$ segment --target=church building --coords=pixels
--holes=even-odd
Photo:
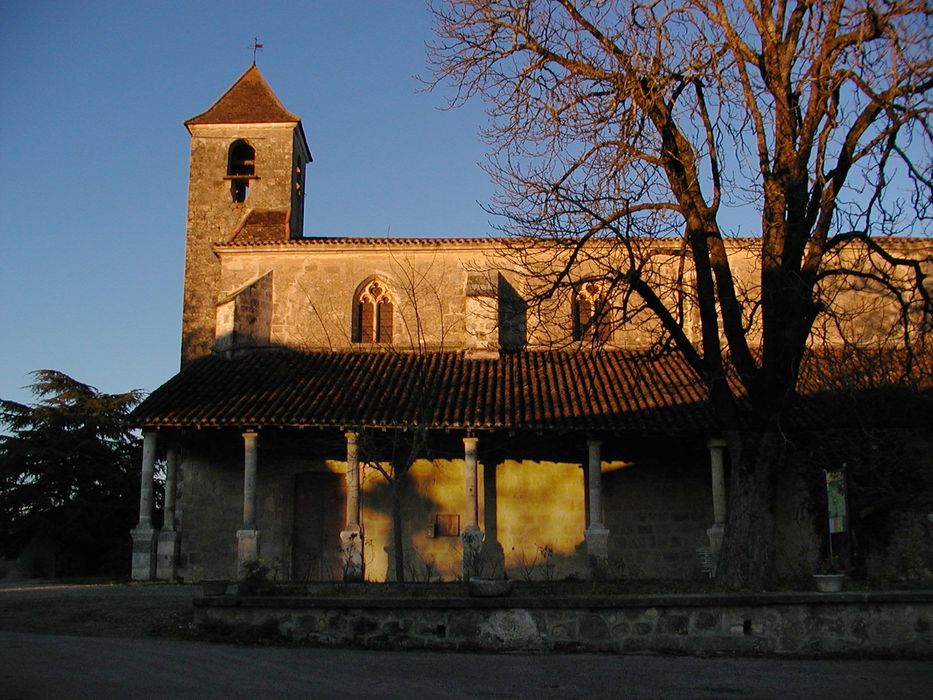
[[[637,578],[687,578],[707,575],[715,561],[727,510],[725,444],[716,433],[702,382],[678,356],[648,353],[643,326],[618,327],[604,311],[606,290],[584,276],[573,294],[545,308],[528,303],[525,283],[509,240],[493,238],[304,237],[304,171],[313,161],[301,120],[283,106],[254,64],[209,109],[185,122],[191,142],[180,372],[152,393],[132,414],[144,435],[140,519],[132,535],[134,580],[236,578],[245,562],[261,558],[282,580],[393,580],[396,551],[402,547],[407,580],[451,580],[476,574],[556,579],[609,575]],[[153,471],[161,458],[165,464],[164,522],[156,529],[152,517]],[[658,270],[676,267],[679,250],[657,247]],[[753,243],[736,241],[729,254],[745,256]],[[402,531],[393,534],[393,503],[400,511]]]

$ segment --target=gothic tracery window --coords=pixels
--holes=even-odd
[[[383,283],[378,280],[373,280],[365,285],[355,300],[355,319],[353,341],[357,343],[370,343],[391,344],[393,340],[393,315],[394,309],[392,299]]]
[[[609,310],[608,297],[603,285],[593,280],[580,285],[575,292],[573,303],[573,340],[586,340],[598,343],[607,342],[611,336],[611,319]]]

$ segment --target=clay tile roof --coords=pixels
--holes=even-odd
[[[228,244],[239,245],[257,245],[288,242],[289,236],[289,210],[252,210],[244,218],[237,228]]]
[[[278,123],[296,123],[300,121],[299,117],[289,112],[278,99],[256,66],[252,65],[208,110],[186,121],[184,125],[215,124]]]
[[[134,423],[143,426],[305,426],[328,427],[355,426],[398,427],[414,423],[434,428],[598,430],[669,432],[703,431],[712,424],[702,388],[684,362],[672,356],[650,360],[634,352],[573,353],[556,351],[503,354],[494,358],[473,358],[458,352],[434,352],[423,355],[381,352],[299,352],[272,349],[231,359],[215,356],[198,359],[148,397],[133,413]]]
[[[376,247],[383,248],[415,246],[421,247],[460,246],[478,247],[501,246],[506,239],[486,236],[466,237],[392,237],[352,236],[314,236],[310,237],[295,238],[280,242],[286,243],[291,247],[338,247],[342,246],[363,247]],[[218,247],[247,245],[238,239],[232,239]]]
[[[400,427],[419,423],[435,429],[597,431],[644,434],[710,434],[716,427],[702,383],[678,355],[652,357],[633,351],[572,352],[568,351],[529,351],[476,359],[458,352],[406,353],[376,352],[299,352],[280,349],[254,352],[231,359],[213,355],[196,360],[143,401],[132,414],[133,424],[145,427],[303,426],[312,427]],[[878,381],[859,388],[860,400],[839,399],[850,380],[837,381],[840,358],[829,355],[809,359],[802,374],[802,394],[789,416],[794,430],[849,422],[849,411],[880,422],[905,413],[922,422],[933,400],[928,361],[917,393],[895,378],[878,376]]]

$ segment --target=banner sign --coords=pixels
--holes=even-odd
[[[828,524],[830,534],[840,533],[846,531],[847,527],[846,488],[844,471],[825,471],[827,498]]]

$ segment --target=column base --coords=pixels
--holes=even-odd
[[[362,530],[359,525],[350,525],[340,533],[343,576],[344,581],[362,581],[364,577],[363,542]]]
[[[258,559],[259,549],[260,531],[257,529],[241,529],[236,531],[237,541],[237,575],[239,576],[243,565],[246,561]]]
[[[723,541],[724,527],[724,523],[714,523],[707,531],[710,544],[711,575],[715,575],[719,560]]]
[[[460,536],[462,544],[463,560],[462,568],[463,580],[468,581],[470,577],[483,575],[484,563],[482,550],[485,533],[481,530],[477,529],[468,529],[461,532]]]
[[[155,575],[158,580],[165,580],[174,581],[176,577],[177,566],[180,542],[180,533],[174,530],[163,530],[158,534],[157,543],[157,547],[156,570]]]
[[[585,538],[588,556],[592,558],[608,559],[608,543],[610,531],[599,523],[595,523],[585,530]]]
[[[133,541],[131,574],[132,580],[141,581],[151,581],[155,578],[156,556],[156,544],[158,531],[151,527],[138,527],[130,531]]]
[[[585,532],[586,551],[589,564],[591,578],[598,580],[606,578],[608,574],[608,544],[610,531],[599,523],[593,523]]]

